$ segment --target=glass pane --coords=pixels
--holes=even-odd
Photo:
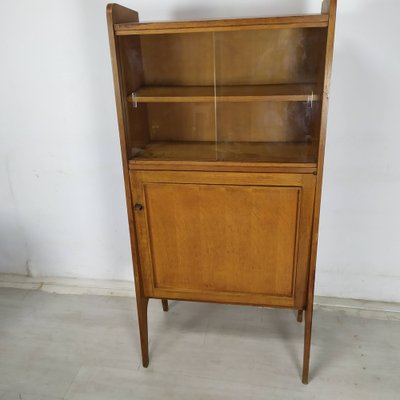
[[[120,46],[128,56],[123,62],[124,76],[128,77],[126,81],[127,100],[126,113],[129,127],[128,140],[131,151],[130,158],[138,159],[181,160],[205,160],[212,161],[216,159],[216,147],[214,83],[214,52],[213,33],[152,34],[133,37],[120,37]]]
[[[118,42],[121,53],[124,82],[124,89],[128,146],[131,150],[128,157],[138,160],[160,160],[274,162],[312,163],[316,161],[319,128],[322,68],[324,45],[324,35],[320,28],[301,28],[295,29],[269,29],[190,33],[154,34],[120,37]]]
[[[249,30],[218,32],[214,33],[215,45],[216,119],[218,160],[234,161],[295,162],[293,163],[316,162],[316,145],[319,113],[321,64],[323,46],[319,29],[304,28],[300,29],[283,29]]]

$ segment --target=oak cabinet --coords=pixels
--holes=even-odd
[[[164,310],[168,310],[168,299],[279,307],[297,310],[299,322],[305,310],[305,334],[303,382],[307,384],[308,379],[319,213],[336,6],[336,0],[324,0],[321,15],[205,21],[140,23],[136,12],[115,4],[108,5],[107,13],[133,259],[143,365],[148,366],[147,305],[150,298],[161,299]]]
[[[135,220],[143,280],[144,295],[150,297],[196,300],[303,308],[305,304],[305,292],[309,255],[315,176],[305,174],[268,174],[189,172],[131,171],[131,184],[134,200]]]

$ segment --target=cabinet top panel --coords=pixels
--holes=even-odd
[[[264,29],[305,28],[323,28],[328,26],[329,18],[327,14],[317,14],[315,15],[291,16],[259,18],[230,19],[214,20],[185,21],[165,22],[147,22],[143,23],[135,22],[129,23],[115,24],[114,28],[116,35],[132,35],[155,34],[176,33],[222,31],[241,30]]]

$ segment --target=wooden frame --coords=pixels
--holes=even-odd
[[[139,23],[138,13],[116,4],[107,5],[107,19],[116,101],[131,244],[143,367],[147,367],[149,362],[147,323],[147,307],[149,298],[161,298],[164,311],[168,311],[168,299],[284,307],[297,310],[297,320],[301,322],[305,311],[304,353],[302,383],[308,383],[319,219],[324,155],[336,12],[336,0],[323,0],[321,15],[180,22]],[[273,201],[275,195],[287,200],[285,209],[292,213],[292,231],[300,242],[291,242],[297,258],[289,269],[289,262],[276,269],[275,273],[298,274],[290,295],[283,295],[289,289],[280,281],[270,287],[271,294],[246,293],[245,281],[237,283],[231,276],[223,275],[233,288],[237,284],[239,292],[219,290],[209,291],[202,289],[201,282],[192,281],[188,273],[187,262],[181,265],[180,275],[168,277],[168,259],[160,263],[160,256],[163,252],[162,243],[155,249],[155,239],[150,235],[158,229],[148,212],[158,204],[156,193],[164,193],[184,205],[186,196],[208,196],[212,194],[224,200],[225,189],[245,198],[254,196],[253,204],[257,204],[260,193],[269,193],[272,208],[281,204]],[[317,36],[321,32],[323,51],[321,58],[324,66],[319,73],[318,82],[306,81],[250,85],[222,84],[217,91],[210,83],[210,75],[194,76],[201,84],[190,85],[189,80],[183,84],[158,85],[153,83],[146,85],[146,66],[140,63],[133,64],[126,56],[127,52],[141,53],[141,36],[158,37],[168,34],[206,34],[244,31],[272,31],[315,28],[314,43],[319,40]],[[310,144],[272,144],[252,158],[241,159],[241,152],[257,147],[257,142],[223,143],[217,149],[226,158],[212,159],[213,151],[212,144],[191,142],[181,143],[182,154],[177,145],[164,145],[160,142],[149,143],[148,120],[165,104],[190,107],[194,104],[219,104],[232,114],[237,110],[232,104],[274,104],[304,102],[315,101],[317,117],[307,129],[315,130]],[[173,287],[164,288],[155,283],[153,273],[159,274],[157,280]],[[131,149],[141,147],[140,156],[132,156]],[[187,218],[189,211],[182,210],[177,218]],[[142,107],[134,112],[128,111],[132,105]],[[183,289],[176,283],[182,281],[188,286]],[[235,239],[236,230],[228,236]],[[245,234],[239,230],[239,240]],[[196,156],[188,158],[190,151]],[[272,108],[271,113],[280,112]],[[190,289],[190,285],[195,285],[196,289]],[[202,150],[204,155],[197,159]],[[171,188],[177,188],[176,194]],[[296,224],[294,218],[300,218]]]

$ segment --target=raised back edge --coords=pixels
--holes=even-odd
[[[336,15],[337,1],[338,0],[323,0],[322,4],[321,13],[324,14],[329,14],[329,17],[334,16]]]
[[[106,6],[107,17],[112,19],[113,24],[134,23],[139,22],[139,17],[137,12],[115,3],[111,3]]]

